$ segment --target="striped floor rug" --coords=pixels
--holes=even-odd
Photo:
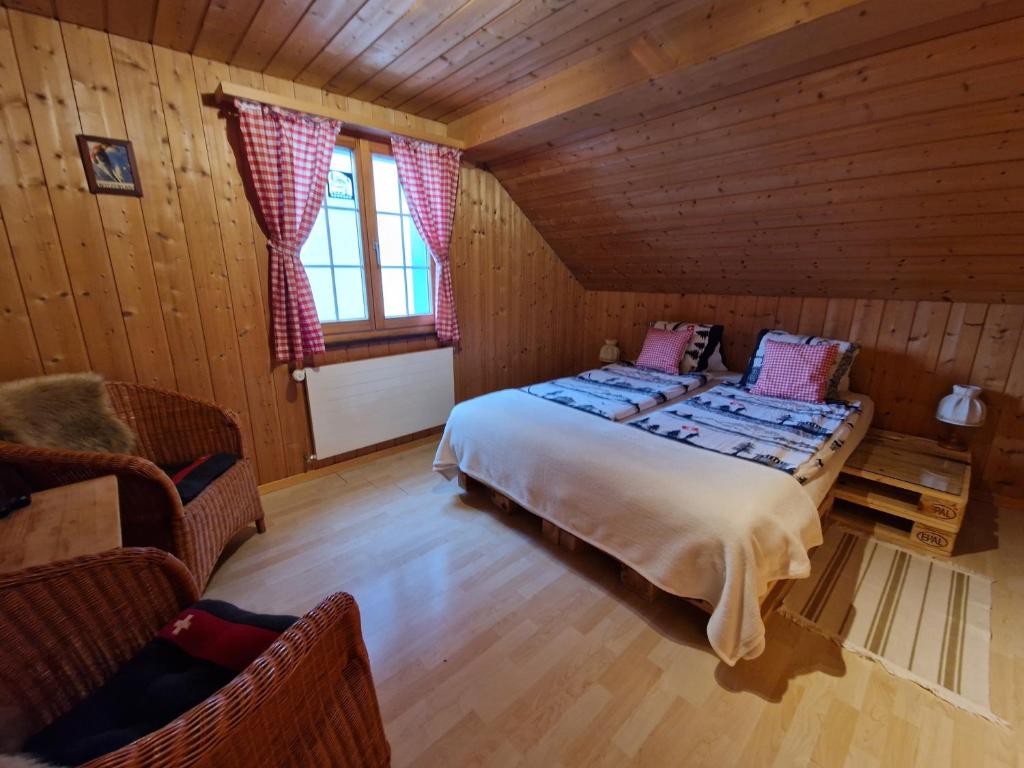
[[[800,624],[826,635],[847,649],[882,662],[893,674],[915,681],[957,706],[998,721],[990,709],[989,686],[991,580],[959,570],[946,563],[889,545],[833,524],[826,532],[824,544],[812,554],[812,576],[796,582],[784,601],[781,613]]]

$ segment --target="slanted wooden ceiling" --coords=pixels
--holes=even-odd
[[[585,88],[599,89],[626,67],[609,63],[565,72],[562,80],[532,86],[449,127],[462,130],[475,158],[486,163],[585,287],[592,289],[701,293],[1024,302],[1024,3],[919,2],[778,4],[777,14],[846,5],[775,34],[749,33],[767,4],[726,2],[716,3],[717,20],[683,14],[683,23],[662,28],[643,54],[662,73],[550,117],[543,99],[560,87],[564,103]],[[724,39],[745,29],[750,38],[733,47]],[[491,121],[504,109],[501,126]]]
[[[466,157],[491,169],[585,287],[592,289],[1024,302],[1024,0],[628,0],[436,0],[0,0],[4,4],[155,42],[448,123],[448,133],[468,146]]]
[[[672,0],[4,0],[2,4],[182,51],[428,117],[448,121],[591,56],[605,47],[639,35],[674,14]]]

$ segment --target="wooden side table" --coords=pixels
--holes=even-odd
[[[34,493],[30,505],[16,511],[0,522],[0,573],[12,571],[87,554],[93,554],[122,546],[117,479],[111,475]]]
[[[936,441],[883,430],[871,430],[847,461],[836,484],[836,498],[913,522],[909,532],[877,522],[871,531],[941,556],[952,554],[957,536],[962,526],[970,489],[971,471],[971,456],[969,452],[943,448]]]

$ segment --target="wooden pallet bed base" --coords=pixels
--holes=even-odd
[[[503,494],[491,488],[484,483],[459,471],[459,485],[466,492],[478,490],[488,495],[496,507],[503,512],[508,513],[521,510],[530,514],[534,514]],[[663,591],[637,571],[624,563],[619,562],[621,582],[629,589],[652,603]],[[540,518],[542,534],[547,540],[573,553],[581,552],[592,546],[588,543],[544,518]],[[772,582],[761,602],[761,616],[766,616],[778,607],[794,583],[793,578]],[[833,509],[835,498],[834,484],[818,508],[818,514],[823,522]],[[714,607],[704,599],[683,597],[681,598],[710,614]]]

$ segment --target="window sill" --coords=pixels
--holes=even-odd
[[[339,348],[355,343],[378,341],[392,341],[398,339],[433,337],[436,333],[434,324],[415,326],[400,328],[345,332],[332,332],[324,328],[325,345],[329,348]]]

